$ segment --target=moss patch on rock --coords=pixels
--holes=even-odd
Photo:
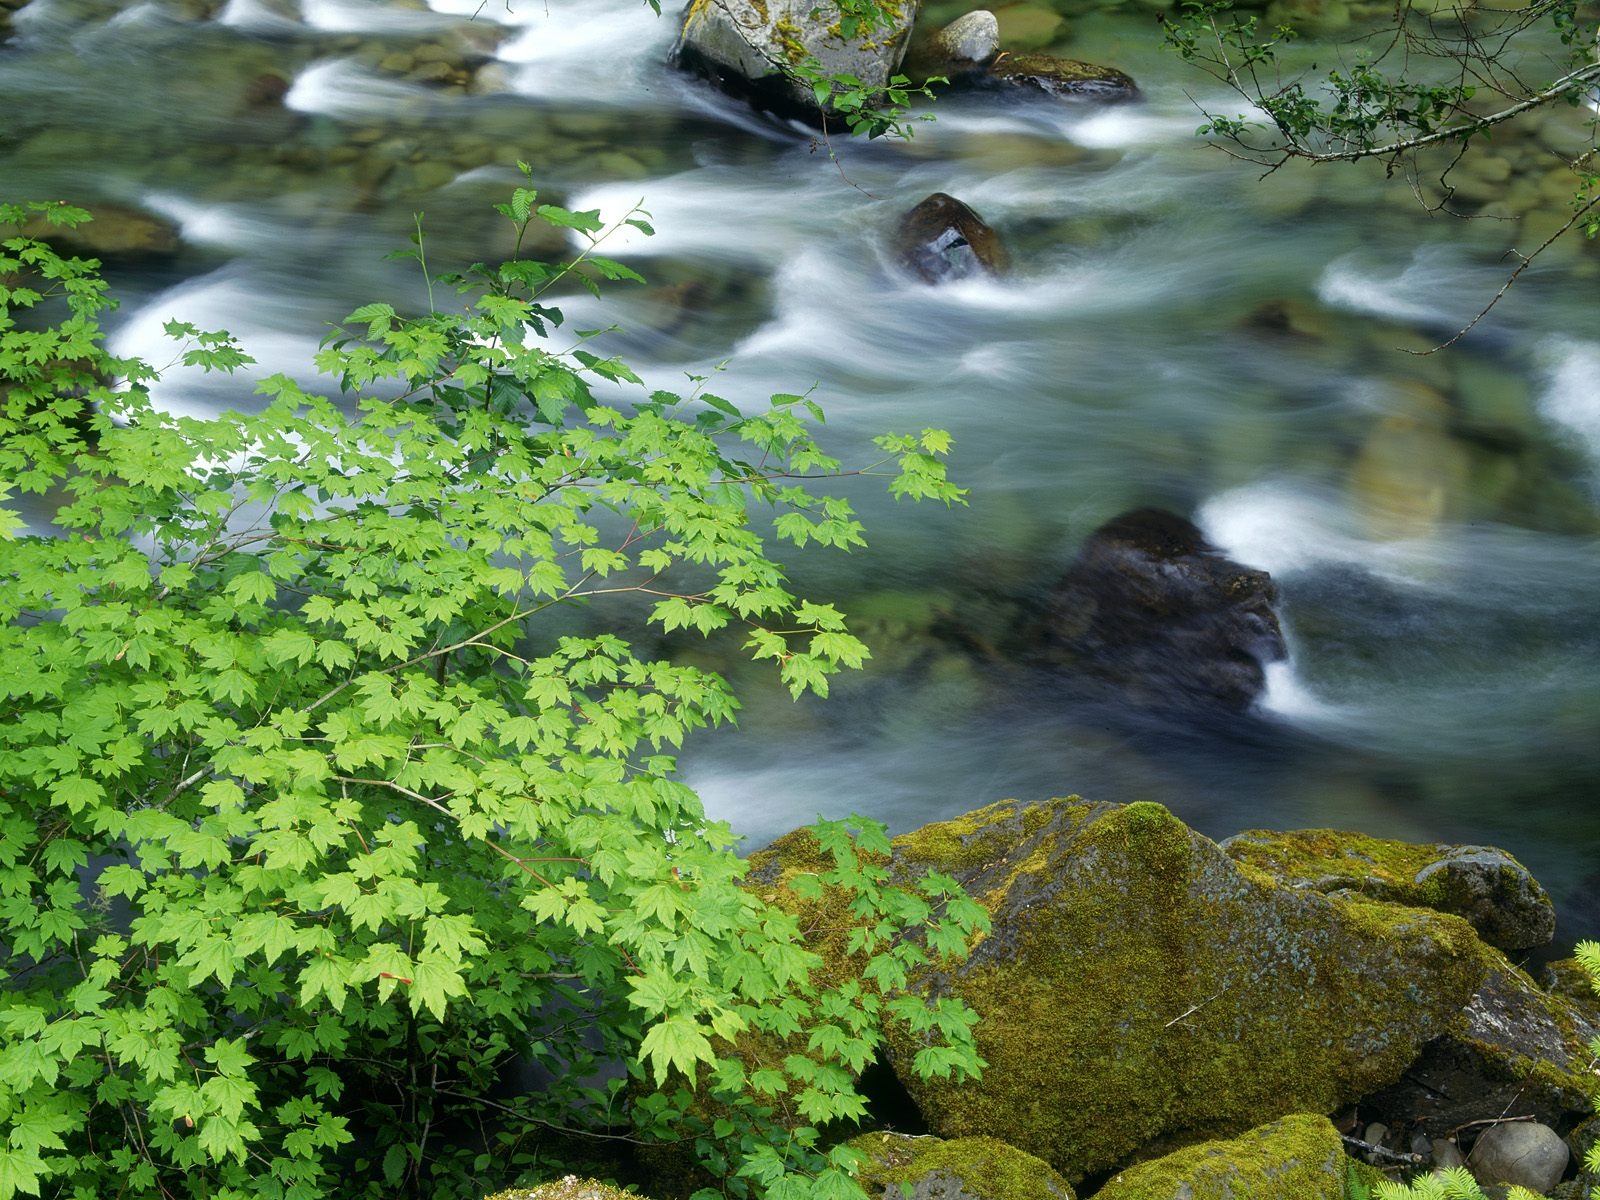
[[[642,1200],[638,1195],[592,1179],[583,1179],[576,1176],[567,1176],[560,1180],[540,1184],[530,1188],[514,1188],[495,1194],[488,1200]]]
[[[1075,1200],[1072,1188],[1049,1164],[1034,1156],[992,1138],[978,1137],[947,1140],[936,1137],[879,1132],[862,1135],[848,1144],[867,1158],[857,1178],[871,1200],[901,1200],[908,1195],[918,1200]]]
[[[1253,830],[1240,833],[1223,843],[1229,856],[1289,886],[1328,893],[1349,892],[1409,906],[1430,908],[1464,917],[1492,944],[1512,951],[1547,944],[1554,934],[1555,912],[1549,896],[1523,865],[1505,851],[1486,846],[1415,844],[1326,829],[1279,832]]]
[[[1270,1123],[1232,1139],[1208,1141],[1120,1171],[1096,1195],[1094,1200],[1344,1200],[1346,1179],[1345,1156],[1339,1134],[1324,1116],[1295,1114]]]
[[[910,833],[896,841],[896,868],[910,875],[937,869],[954,875],[990,912],[995,926],[960,967],[918,981],[930,994],[957,994],[978,1013],[978,1048],[989,1065],[981,1082],[957,1086],[898,1073],[934,1130],[947,1137],[994,1136],[1049,1161],[1071,1180],[1114,1167],[1156,1137],[1230,1136],[1292,1112],[1326,1112],[1397,1079],[1428,1040],[1447,1031],[1485,975],[1484,948],[1465,921],[1425,910],[1340,900],[1283,886],[1236,863],[1157,804],[1091,804],[1076,797],[1031,805],[1006,803]],[[892,1060],[899,1069],[918,1047],[890,1033]]]

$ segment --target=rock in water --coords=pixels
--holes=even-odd
[[[1295,1112],[1328,1112],[1400,1077],[1424,1043],[1452,1023],[1484,977],[1484,946],[1465,922],[1452,916],[1284,888],[1236,863],[1157,804],[1092,804],[1073,798],[1034,804],[1003,803],[896,838],[892,871],[907,878],[938,870],[954,876],[990,914],[993,925],[965,962],[913,979],[912,991],[931,997],[958,996],[977,1013],[977,1050],[989,1064],[979,1081],[923,1080],[910,1068],[921,1043],[895,1026],[887,1029],[891,1065],[935,1132],[947,1139],[987,1135],[1046,1160],[1072,1182],[1119,1165],[1158,1138],[1235,1135]],[[813,837],[801,832],[753,858],[750,882],[783,900],[784,879],[812,868]],[[806,919],[828,925],[828,915],[812,908]]]
[[[894,236],[895,255],[899,262],[928,283],[965,278],[979,273],[1000,274],[1008,264],[1007,256],[996,232],[968,205],[944,193],[934,193],[905,214]]]
[[[900,67],[920,0],[899,0],[883,5],[893,18],[893,28],[845,38],[835,11],[812,0],[692,0],[686,11],[680,36],[672,54],[674,63],[706,78],[727,92],[749,100],[758,107],[818,124],[823,116],[809,85],[790,72],[814,55],[825,75],[848,74],[870,89],[884,86]]]
[[[942,29],[934,36],[931,49],[941,70],[935,72],[949,75],[966,73],[984,67],[994,59],[999,50],[999,22],[994,14],[986,10],[977,10],[964,15]]]
[[[1006,87],[1040,92],[1056,98],[1107,101],[1126,101],[1138,98],[1140,92],[1131,77],[1117,69],[1043,54],[1003,55],[989,69],[988,78],[991,83]]]
[[[1555,1131],[1542,1124],[1526,1122],[1512,1122],[1493,1126],[1478,1138],[1467,1161],[1468,1168],[1481,1183],[1519,1185],[1539,1194],[1547,1192],[1561,1179],[1569,1160],[1569,1148]]]
[[[1068,668],[1117,685],[1135,702],[1159,708],[1201,704],[1243,711],[1257,698],[1265,684],[1264,665],[1285,658],[1286,649],[1274,607],[1278,594],[1269,574],[1234,563],[1211,546],[1191,522],[1163,510],[1139,509],[1114,518],[1091,535],[1068,572],[1047,596],[1036,619],[1025,627],[1024,655],[1041,663]]]

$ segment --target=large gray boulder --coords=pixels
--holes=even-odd
[[[1244,869],[1157,804],[1110,805],[1070,799],[1031,804],[1004,803],[897,838],[893,869],[909,876],[936,870],[952,875],[989,911],[994,925],[963,965],[914,980],[914,987],[932,996],[959,996],[976,1012],[978,1049],[988,1065],[980,1082],[921,1081],[909,1067],[918,1046],[890,1029],[890,1063],[936,1133],[949,1138],[988,1135],[1047,1160],[1071,1181],[1116,1167],[1156,1140],[1235,1135],[1290,1113],[1331,1111],[1399,1078],[1424,1044],[1450,1027],[1484,978],[1486,948],[1459,917],[1285,888]],[[751,884],[781,892],[784,878],[806,867],[810,835],[797,833],[753,860]]]
[[[837,8],[823,0],[693,0],[686,9],[680,37],[673,51],[673,62],[766,109],[816,123],[826,114],[820,109],[809,85],[793,74],[793,69],[814,56],[825,75],[851,75],[870,88],[883,87],[900,67],[920,0],[902,0],[884,5],[894,18],[893,28],[846,36]]]
[[[1540,1194],[1552,1189],[1565,1172],[1570,1156],[1569,1148],[1559,1135],[1546,1125],[1531,1122],[1510,1122],[1493,1126],[1479,1136],[1467,1160],[1468,1167],[1480,1183],[1518,1185]]]

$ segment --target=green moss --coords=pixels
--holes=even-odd
[[[1421,910],[1347,903],[1274,885],[1238,867],[1158,804],[1094,805],[1075,799],[1035,805],[1001,804],[896,840],[899,868],[950,870],[991,913],[995,927],[964,965],[925,982],[962,997],[980,1016],[976,1039],[988,1067],[979,1085],[906,1081],[934,1128],[947,1137],[991,1134],[1051,1162],[1071,1180],[1111,1167],[1156,1137],[1231,1135],[1289,1111],[1326,1111],[1397,1078],[1426,1040],[1446,1030],[1485,974],[1482,946],[1464,921]],[[917,1047],[893,1041],[896,1057],[909,1057]]]
[[[792,65],[797,65],[808,57],[809,52],[803,41],[803,31],[800,26],[785,16],[773,24],[773,31],[775,38]]]
[[[1302,1200],[1343,1200],[1345,1189],[1345,1158],[1340,1137],[1325,1117],[1295,1114],[1250,1131],[1237,1138],[1205,1142],[1129,1168],[1115,1175],[1096,1196],[1096,1200]]]
[[[903,1194],[902,1184],[915,1187],[932,1176],[940,1177],[936,1183],[946,1184],[951,1177],[978,1200],[1075,1200],[1072,1188],[1047,1162],[987,1136],[951,1140],[887,1133],[869,1133],[848,1143],[868,1158],[857,1179],[872,1200],[886,1194],[892,1200]],[[931,1195],[948,1195],[948,1187],[930,1190]]]

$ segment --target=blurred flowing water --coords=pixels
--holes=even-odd
[[[1266,181],[1193,138],[1208,82],[1162,51],[1148,14],[1085,12],[1064,0],[1055,49],[1132,72],[1147,100],[1125,109],[948,98],[912,142],[826,145],[710,92],[664,65],[676,23],[637,0],[433,0],[430,6],[371,0],[33,0],[0,55],[0,194],[139,209],[176,223],[183,243],[173,254],[113,257],[116,348],[166,362],[165,319],[231,329],[267,371],[303,373],[324,325],[371,298],[422,297],[416,264],[387,262],[422,210],[434,270],[510,254],[510,236],[490,209],[529,161],[550,198],[617,217],[642,200],[660,233],[609,245],[652,282],[568,304],[569,326],[618,325],[608,342],[655,386],[675,387],[726,362],[713,387],[741,403],[817,385],[831,447],[849,462],[866,462],[872,432],[947,427],[958,439],[952,471],[972,500],[957,512],[893,503],[865,480],[839,484],[865,517],[870,550],[795,558],[796,585],[843,601],[877,655],[826,704],[793,703],[728,642],[668,648],[731,672],[748,706],[740,726],[693,741],[682,762],[711,809],[759,842],[816,815],[860,810],[902,829],[1010,796],[1157,800],[1214,837],[1253,827],[1343,826],[1401,838],[1495,842],[1519,855],[1557,895],[1565,938],[1600,934],[1600,555],[1600,256],[1593,245],[1558,245],[1467,341],[1439,355],[1412,356],[1468,322],[1505,279],[1507,245],[1523,244],[1553,203],[1533,176],[1548,157],[1531,138],[1498,149],[1509,170],[1499,222],[1428,217],[1402,182],[1362,168],[1286,169]],[[1190,515],[1229,556],[1274,574],[1291,651],[1250,717],[1175,720],[1099,703],[974,650],[1002,638],[1020,599],[1049,588],[1091,529],[1122,510],[1148,504]],[[1003,234],[1018,266],[1010,277],[928,289],[897,271],[884,246],[898,216],[933,190],[959,195]],[[188,412],[250,403],[240,387],[173,373],[161,401]]]

